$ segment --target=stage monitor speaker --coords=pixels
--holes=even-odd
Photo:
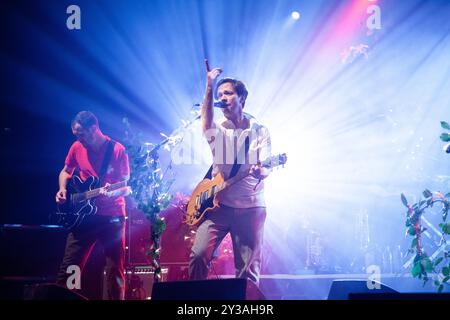
[[[63,287],[59,286],[55,284],[38,284],[34,285],[26,286],[24,292],[24,300],[89,300],[82,295]]]
[[[357,294],[386,293],[391,293],[389,294],[397,293],[397,291],[381,283],[372,283],[374,288],[372,289],[369,288],[367,280],[334,280],[329,291],[328,300],[349,300],[350,294]]]
[[[218,280],[195,280],[154,283],[152,293],[152,300],[265,300],[265,297],[254,283],[245,279],[220,279]]]

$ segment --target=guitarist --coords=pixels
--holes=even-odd
[[[250,174],[219,193],[219,208],[207,213],[197,230],[195,240],[191,250],[189,268],[189,275],[191,280],[201,280],[207,278],[211,260],[217,255],[217,249],[225,236],[230,233],[233,245],[235,269],[237,278],[247,278],[258,286],[261,264],[261,258],[263,239],[263,232],[266,215],[264,196],[264,179],[270,174],[270,169],[258,165],[258,161],[262,161],[270,156],[270,136],[267,129],[256,122],[255,118],[243,112],[248,92],[244,83],[238,80],[229,78],[223,78],[216,84],[217,77],[222,73],[222,69],[218,68],[210,69],[206,59],[206,91],[201,112],[202,130],[212,150],[213,158],[212,175],[214,176],[220,172],[226,180],[247,170]],[[224,121],[218,123],[214,122],[213,93],[221,104]],[[230,152],[236,157],[229,157]]]
[[[125,244],[125,196],[131,193],[131,189],[127,186],[113,191],[108,191],[107,185],[129,179],[129,168],[128,157],[123,146],[119,143],[112,140],[101,132],[96,116],[88,111],[81,111],[74,118],[71,125],[73,133],[77,139],[70,148],[65,161],[65,165],[59,175],[59,190],[56,195],[56,203],[61,204],[67,200],[67,193],[66,189],[68,181],[72,178],[75,169],[79,169],[80,177],[83,181],[90,176],[99,177],[102,171],[104,176],[100,178],[101,195],[96,198],[95,203],[97,210],[95,215],[85,217],[81,225],[70,232],[67,238],[64,257],[57,278],[57,284],[67,287],[68,278],[74,271],[68,273],[68,268],[74,265],[79,267],[82,272],[91,251],[96,242],[100,242],[103,246],[106,259],[107,299],[123,299],[125,279],[124,270]],[[68,288],[73,289],[73,284]]]

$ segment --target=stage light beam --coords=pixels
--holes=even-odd
[[[291,14],[291,18],[295,20],[299,20],[301,16],[299,12],[297,11],[293,11]]]

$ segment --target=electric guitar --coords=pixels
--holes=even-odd
[[[219,205],[217,195],[218,193],[244,178],[250,174],[249,170],[244,171],[225,181],[223,176],[220,172],[212,179],[204,179],[197,185],[192,194],[186,208],[186,224],[193,226],[198,225],[203,219],[206,213],[220,206]],[[263,167],[270,168],[286,164],[287,158],[286,153],[284,153],[269,158],[259,164]]]
[[[105,188],[98,187],[99,179],[93,175],[89,177],[83,182],[79,176],[75,175],[67,182],[67,194],[66,196],[67,200],[62,204],[58,204],[56,215],[58,221],[57,223],[65,227],[66,229],[71,230],[79,226],[85,217],[91,215],[95,215],[97,211],[97,207],[95,205],[95,198],[101,195],[101,190]],[[127,182],[126,180],[110,185],[105,189],[108,191],[113,191],[126,186]]]

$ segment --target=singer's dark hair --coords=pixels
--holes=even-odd
[[[246,99],[248,95],[248,91],[245,85],[242,81],[236,79],[230,78],[224,78],[220,80],[219,80],[216,86],[214,93],[215,98],[217,99],[217,94],[218,89],[222,84],[227,83],[231,83],[233,86],[234,90],[235,90],[239,97],[243,97],[244,98],[243,107],[244,107]]]
[[[72,128],[74,127],[76,123],[79,123],[82,127],[86,129],[92,126],[92,125],[96,125],[98,128],[98,120],[97,118],[92,112],[88,111],[80,111],[75,117],[72,121],[71,124]]]

